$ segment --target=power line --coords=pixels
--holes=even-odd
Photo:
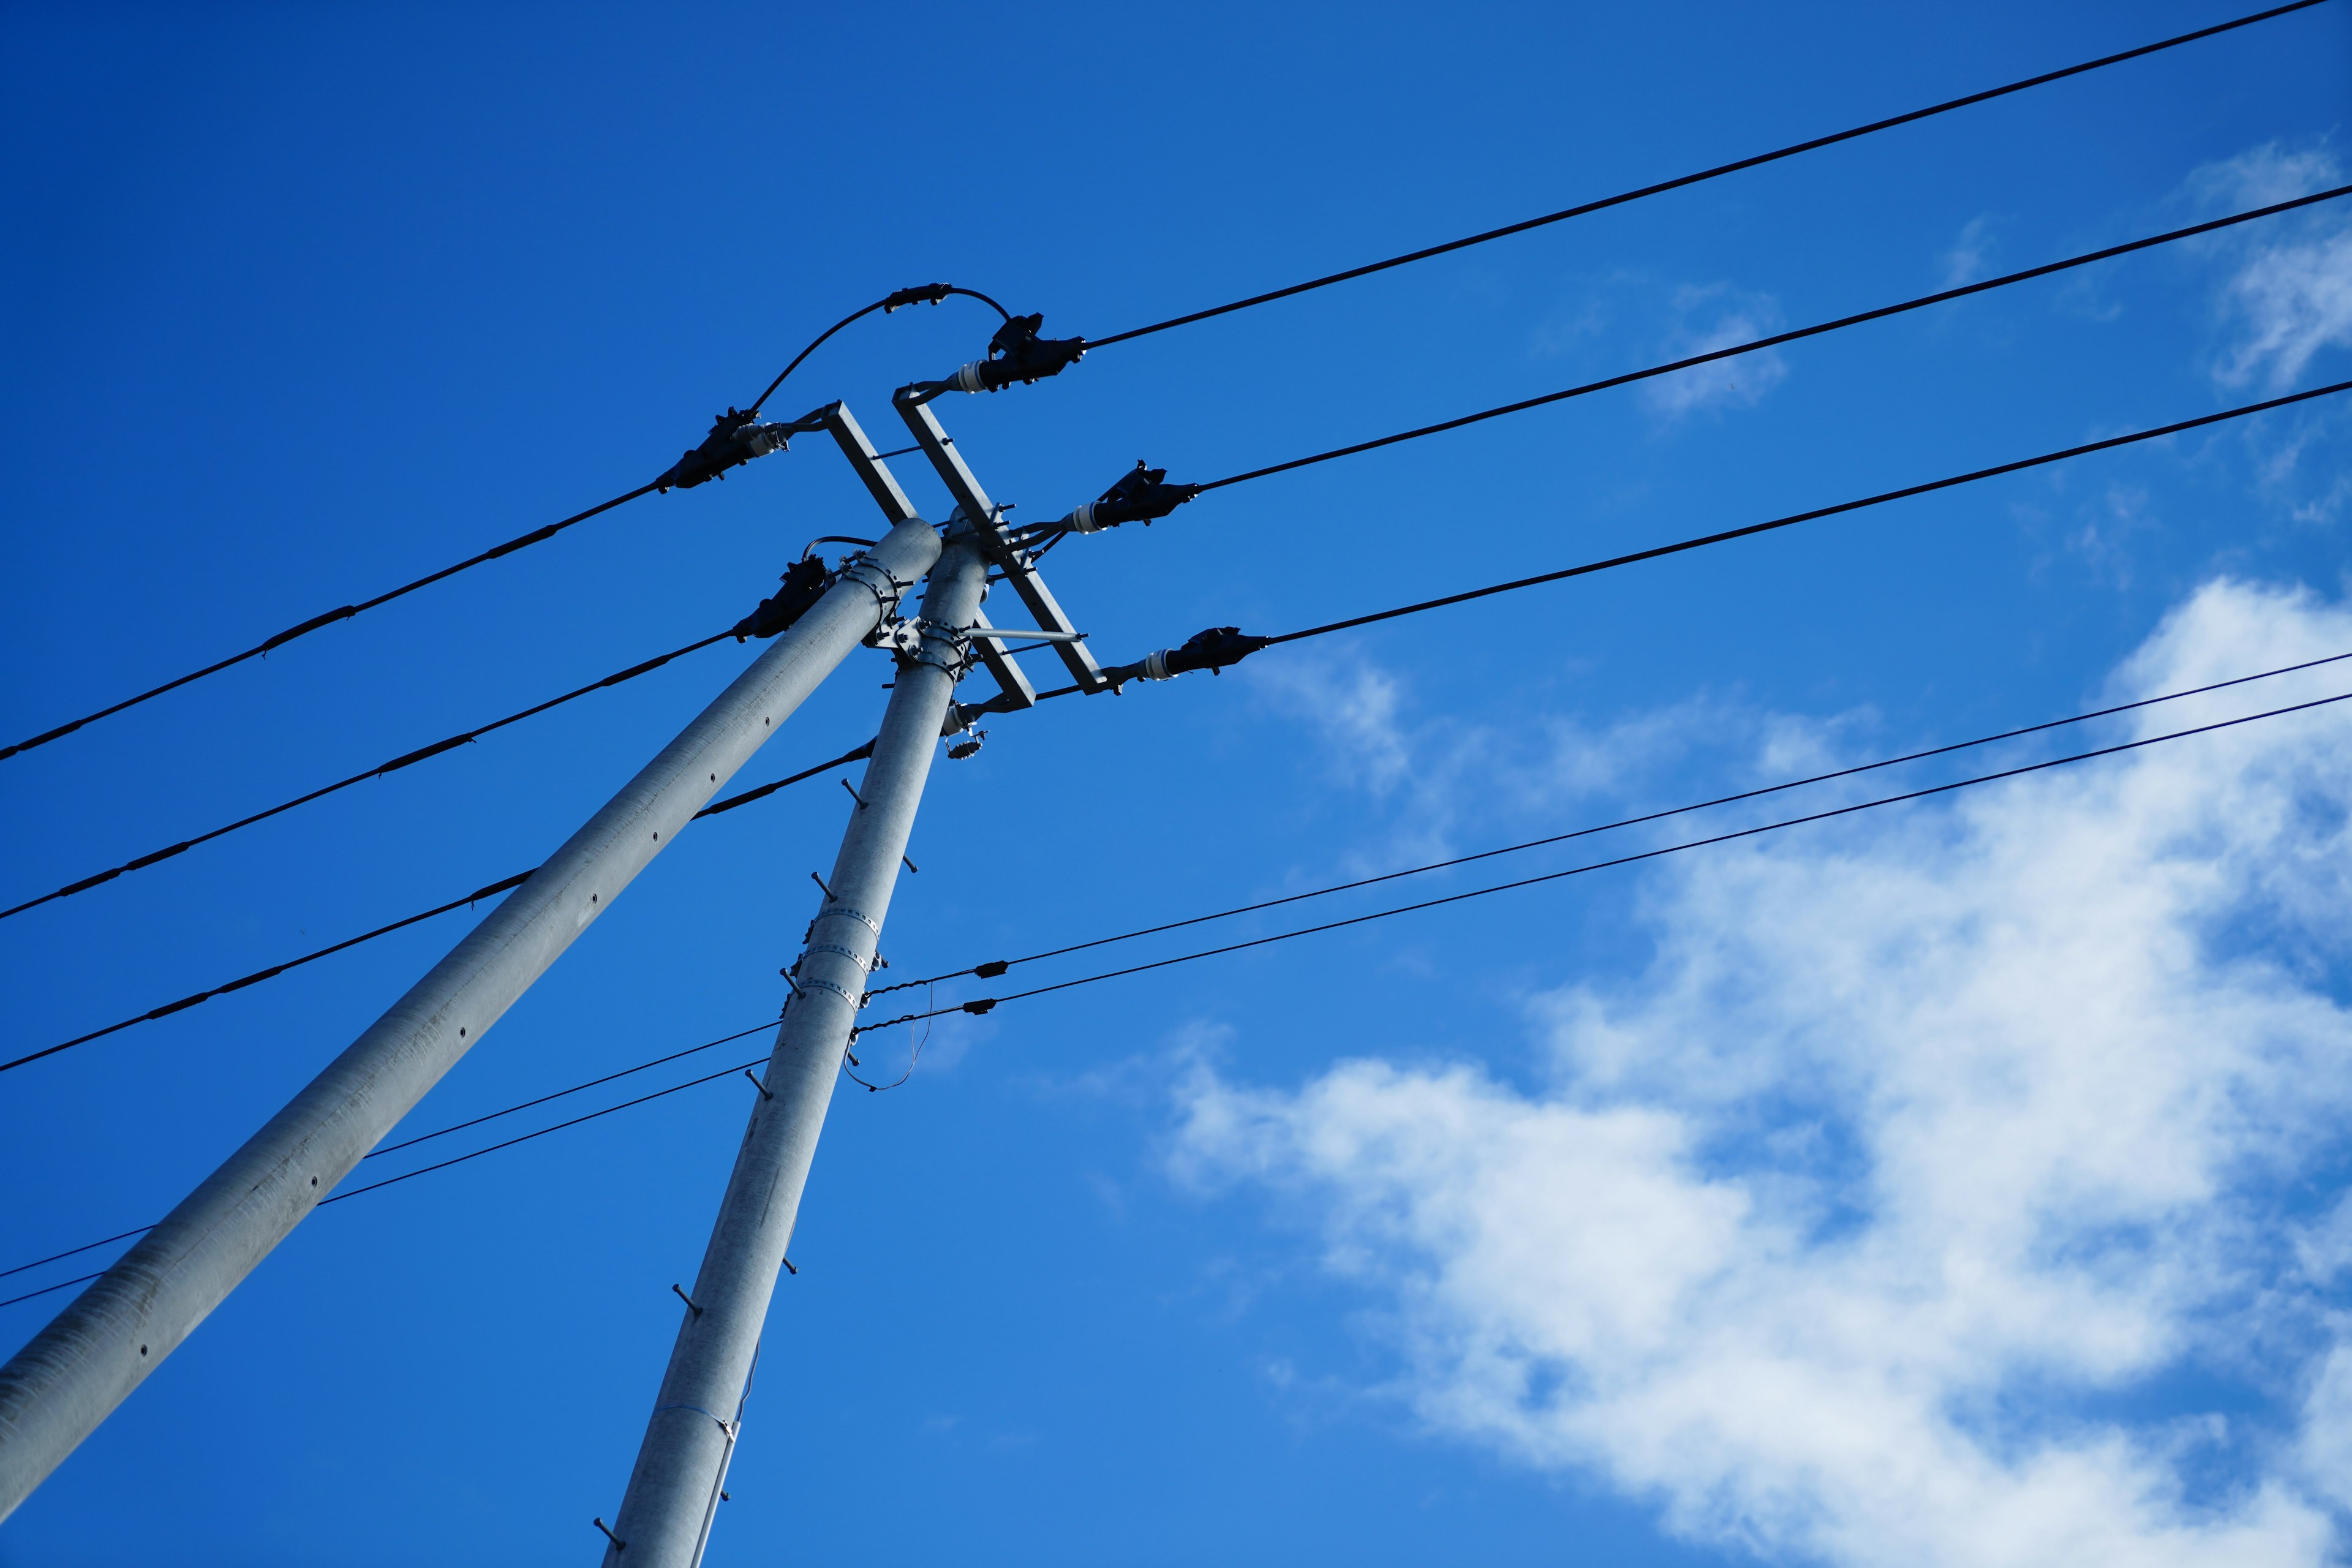
[[[111,881],[121,876],[170,859],[195,847],[266,820],[347,788],[428,760],[499,730],[585,696],[650,673],[676,658],[718,643],[731,634],[721,632],[651,658],[587,685],[393,759],[373,769],[356,773],[236,820],[1,910],[1,920]]]
[[[2345,381],[2142,431],[2093,442],[1691,539],[1279,635],[1267,638],[1267,646],[1295,641],[1654,559],[2065,460],[2094,453],[2175,435],[2194,429],[2352,390],[2352,381]]]
[[[471,893],[320,949],[132,1016],[51,1047],[1,1063],[0,1072],[9,1071],[143,1023],[159,1019],[221,995],[272,979],[287,972],[518,887],[534,873],[526,869],[477,889]],[[868,753],[872,742],[842,756],[702,809],[696,817],[709,816],[769,795],[784,786],[805,780]]]
[[[1863,802],[1484,888],[979,1001],[902,1016],[860,1027],[858,1034],[961,1012],[986,1012],[1002,1004],[1545,883],[1988,784],[2352,700],[2347,692]],[[1015,965],[1573,839],[2113,715],[2352,658],[2348,652],[1848,768],[1380,876],[1059,948],[985,968],[992,977]],[[745,1071],[765,1058],[757,1058],[383,1180],[332,1194],[320,1205],[380,1189]],[[774,1026],[770,1021],[373,1151],[366,1158],[378,1157],[705,1051]],[[1,1271],[0,1279],[147,1232],[148,1225]],[[0,1308],[100,1277],[93,1273],[1,1301]],[[877,991],[872,995],[978,973],[969,968]]]
[[[954,1006],[903,1016],[860,1027],[856,1034],[959,1012],[984,1014],[1005,1002],[1028,998],[1444,906],[1719,844],[1960,790],[2352,700],[2352,690],[2337,695],[1968,778],[1536,876],[1087,976],[993,998],[981,998]]]
[[[656,486],[650,483],[373,597],[322,613],[273,636],[249,648],[14,745],[0,748],[1,760],[68,735],[84,726],[267,653],[330,625],[348,619],[469,569],[542,542],[569,528],[651,492]]]
[[[1087,347],[1093,350],[1261,305],[1683,188],[2233,31],[2322,4],[2323,0],[2296,1],[2197,30],[1794,144],[1479,233],[1091,341]]]
[[[992,978],[1020,965],[1357,889],[1837,780],[2032,735],[2352,659],[2350,651],[1913,752],[1538,838],[1094,939],[1018,957],[869,990],[866,999],[967,976]]]
[[[1500,405],[1461,416],[1249,470],[1202,484],[1198,490],[1207,491],[1431,436],[1506,416],[1721,361],[2020,283],[2352,195],[2352,184],[2345,184],[2284,202],[1846,316]]]
[[[1268,638],[1268,644],[1288,642],[1675,553],[1804,521],[2170,435],[2351,390],[2352,382],[2343,382],[2133,434],[2107,439],[1746,527],[1332,623]],[[333,945],[0,1065],[2,1073],[275,976],[279,973],[517,886],[530,874],[526,870],[468,895]],[[870,754],[871,741],[836,758],[706,806],[697,817],[719,815]],[[1082,689],[1074,684],[1038,694],[1039,701],[1073,694]]]
[[[959,295],[981,300],[998,311],[1001,317],[1011,320],[1010,312],[993,299],[979,291],[946,284],[933,284],[898,290],[845,316],[812,341],[783,369],[745,412],[756,415],[763,404],[814,352],[841,330],[877,310],[888,314],[897,309],[925,301],[936,306],[944,297]],[[2317,4],[2320,0],[2303,0],[2306,4]]]
[[[320,1206],[474,1159],[743,1071],[764,1058],[682,1083],[388,1179],[335,1194],[321,1201]],[[776,1026],[770,1022],[496,1111],[373,1151],[366,1158],[371,1159],[638,1072]],[[150,1224],[0,1271],[2,1279],[119,1241],[143,1235],[155,1227]],[[0,1308],[58,1290],[100,1277],[93,1273],[1,1300]]]
[[[310,633],[373,609],[472,568],[545,541],[575,525],[667,486],[668,472],[660,479],[373,597],[324,612],[277,634],[249,648],[17,743],[0,749],[0,761],[68,735],[89,724],[272,651]],[[829,338],[856,321],[879,309],[887,313],[902,306],[959,294],[981,300],[1005,315],[1004,308],[984,294],[945,283],[898,290],[841,320],[810,342],[770,384],[749,412],[753,415],[791,373]]]

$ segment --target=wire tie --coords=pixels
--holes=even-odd
[[[618,1553],[625,1551],[625,1542],[616,1536],[599,1516],[593,1520],[593,1524],[611,1541],[614,1552]]]
[[[753,1074],[747,1067],[743,1071],[743,1076],[750,1079],[759,1090],[763,1100],[772,1100],[774,1097],[772,1091],[766,1089],[762,1081]]]
[[[688,1308],[691,1313],[698,1319],[703,1314],[704,1310],[695,1303],[678,1285],[674,1282],[671,1289]]]

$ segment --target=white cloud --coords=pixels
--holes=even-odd
[[[1778,302],[1770,295],[1740,291],[1727,284],[1678,289],[1672,304],[1677,325],[1663,346],[1667,358],[1679,359],[1752,342],[1780,331],[1784,323]],[[1778,350],[1766,350],[1700,366],[1642,384],[1643,402],[1654,413],[1675,418],[1704,409],[1751,406],[1787,378],[1788,366]]]
[[[2341,1547],[2331,1510],[2352,1506],[2352,1350],[2338,1310],[2352,1220],[2300,1215],[2297,1197],[2342,1171],[2352,1099],[2352,1018],[2332,994],[2352,953],[2352,715],[2347,704],[2159,747],[1888,815],[1705,852],[1662,874],[1647,903],[1658,954],[1647,973],[1616,985],[1570,984],[1535,1006],[1552,1078],[1532,1093],[1485,1071],[1346,1061],[1294,1092],[1238,1085],[1197,1064],[1180,1095],[1179,1173],[1285,1194],[1319,1237],[1321,1264],[1377,1300],[1399,1364],[1395,1391],[1429,1426],[1542,1469],[1591,1474],[1658,1506],[1670,1530],[1702,1542],[1851,1565],[2318,1563]],[[2118,691],[2142,695],[2352,647],[2352,613],[2305,595],[2222,582],[2198,593],[2116,676]],[[2340,689],[2341,668],[2140,714],[2141,733]],[[2166,1405],[2159,1378],[2187,1368],[2239,1382],[2269,1405],[2236,1417]]]
[[[2233,270],[2222,291],[2221,312],[2231,336],[2214,370],[2223,385],[2242,386],[2259,379],[2277,391],[2299,383],[2313,359],[2327,349],[2352,346],[2352,218],[2328,205],[2235,230],[2219,247],[2232,260]],[[2231,211],[2269,205],[2344,182],[2336,156],[2322,147],[2288,152],[2273,142],[2195,171],[2186,184],[2189,196],[2203,210]]]
[[[1972,219],[1964,226],[1953,246],[1944,256],[1944,289],[1959,287],[1986,275],[1989,258],[1998,242],[1991,233],[1994,220],[1986,214]]]

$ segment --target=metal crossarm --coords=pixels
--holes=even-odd
[[[904,388],[893,398],[902,418],[956,501],[959,510],[972,524],[981,545],[1044,631],[1073,635],[1076,631],[1026,554],[1005,535],[1002,510],[991,500],[917,388]],[[1097,662],[1082,640],[1056,641],[1052,647],[1077,685],[1088,694],[1110,689]],[[1026,707],[1034,694],[1027,700],[1013,699],[1007,706]],[[997,645],[982,639],[980,648],[992,650]]]

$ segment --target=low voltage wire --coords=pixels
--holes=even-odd
[[[2294,0],[2228,21],[1778,149],[1384,259],[1093,340],[1087,347],[1097,349],[1262,305],[1731,174],[2215,37],[2318,5],[2326,0]],[[654,490],[648,484],[374,598],[314,616],[254,647],[1,750],[0,761],[63,737],[89,723],[272,650],[299,637],[532,543]],[[887,297],[844,317],[804,347],[751,405],[755,414],[788,376],[832,335],[887,303]],[[980,299],[1009,320],[1005,308],[984,293],[951,286],[947,292]],[[1259,473],[1218,481],[1232,484]]]
[[[2279,203],[1864,311],[1580,384],[1432,424],[1255,468],[1203,483],[1199,489],[1204,492],[1457,429],[1491,419],[1715,363],[2021,283],[2343,197],[2352,192],[2352,184],[2345,184]]]
[[[660,487],[651,482],[369,599],[322,613],[275,635],[251,647],[22,742],[0,749],[0,761],[71,734],[89,724],[268,653],[309,634],[368,611],[470,569],[552,538],[567,529],[644,496]],[[792,361],[752,405],[753,413],[818,346],[846,326],[888,303],[888,296],[848,315],[819,335]],[[947,292],[980,299],[1004,315],[1004,308],[982,293],[949,285]]]
[[[1003,961],[1001,970],[990,965],[992,975],[1021,965],[1450,868],[1585,837],[2009,741],[2352,659],[2352,650],[2310,660],[1865,763],[1522,842],[1118,933]],[[877,988],[866,994],[867,1001],[883,994],[979,974],[977,966]]]
[[[2352,390],[2350,380],[2164,426],[1783,518],[1461,594],[1283,635],[1269,640],[1275,643],[1295,641],[1482,597],[1633,563],[1824,517],[2174,434]],[[0,1064],[2,1073],[143,1023],[155,1020],[322,958],[518,886],[531,874],[527,869],[461,898],[303,956]],[[704,807],[697,818],[723,813],[871,753],[871,740],[835,759]],[[1041,701],[1079,692],[1074,684],[1038,694]]]
[[[358,773],[244,817],[0,910],[0,919],[9,918],[58,900],[93,889],[124,875],[163,862],[203,844],[276,816],[342,790],[425,761],[490,733],[578,699],[648,674],[677,658],[722,641],[731,633],[720,632],[648,659],[580,688],[394,758],[373,769]]]
[[[1834,819],[1885,806],[1909,802],[2217,731],[2352,700],[2352,690],[2336,695],[2060,757],[1829,809],[1531,877],[1263,937],[1087,976],[1000,997],[904,1016],[853,1029],[852,1039],[878,1029],[966,1012],[986,1012],[1006,1002],[1025,999],[1324,932],[1349,928],[1400,915],[1440,908],[1498,893],[1546,884],[1594,871],[1635,864],[1693,849],[1734,842],[1795,826]],[[457,1165],[569,1128],[749,1070],[765,1058],[757,1058],[454,1157],[366,1185],[336,1193],[321,1201],[320,1206]],[[373,1152],[367,1159],[578,1092],[775,1026],[772,1022],[763,1022],[743,1031],[632,1067]],[[2010,731],[1976,742],[1957,743],[1866,766],[1876,767],[1945,752],[2085,720],[2337,661],[2352,655],[2338,655],[2189,690]],[[1612,824],[1423,868],[1344,886],[1354,887],[1499,855],[1543,843],[1551,843],[1748,798],[1772,791],[1766,790],[1723,797],[1717,800],[1654,813]],[[148,1225],[1,1271],[2,1278],[141,1234],[154,1227]],[[100,1277],[102,1270],[0,1301],[0,1308],[61,1289]],[[1154,928],[1160,931],[1297,900],[1279,900]],[[1034,955],[1039,958],[1077,951],[1151,932],[1139,931]],[[1772,787],[1782,789],[1867,770],[1857,768]],[[948,979],[971,973],[968,969],[936,978]],[[1322,892],[1343,890],[1337,887]]]
[[[2211,37],[2315,6],[2325,0],[2297,0],[2242,17],[1812,139],[1446,242],[1090,341],[1087,348],[1094,350],[1248,309],[1470,247],[1751,169]]]
[[[1009,994],[897,1017],[854,1030],[853,1038],[870,1031],[961,1012],[984,1013],[1009,1001],[1020,1000],[1350,927],[1683,852],[2037,773],[2352,700],[2352,690],[2336,695],[1915,790],[1528,878],[1074,979]]]

